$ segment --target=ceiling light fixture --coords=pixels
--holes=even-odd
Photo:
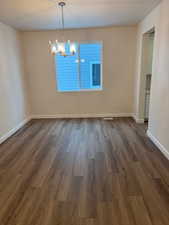
[[[59,2],[58,4],[61,9],[61,17],[62,29],[63,33],[62,40],[61,42],[57,40],[56,39],[53,43],[53,41],[49,41],[50,51],[52,55],[54,55],[58,54],[65,57],[70,56],[71,56],[75,55],[76,51],[76,44],[73,42],[72,42],[69,40],[65,42],[64,35],[65,22],[64,21],[64,6],[66,6],[66,3],[64,2]]]

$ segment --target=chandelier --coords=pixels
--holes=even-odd
[[[65,57],[70,56],[71,56],[75,55],[76,51],[76,44],[73,42],[72,42],[69,40],[65,42],[64,39],[64,27],[65,29],[64,24],[65,24],[64,19],[64,6],[66,6],[66,3],[64,2],[59,2],[58,4],[61,10],[61,19],[63,35],[62,36],[62,41],[54,40],[56,41],[49,41],[49,45],[51,54],[54,55],[58,54]]]

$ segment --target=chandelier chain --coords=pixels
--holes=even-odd
[[[64,16],[64,12],[63,5],[61,5],[61,9],[62,17],[62,25],[63,31],[65,27]]]

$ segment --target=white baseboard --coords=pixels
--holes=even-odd
[[[145,123],[144,122],[144,119],[139,119],[134,113],[132,116],[136,123],[141,124]]]
[[[20,123],[15,127],[8,132],[4,135],[1,137],[0,138],[0,144],[1,144],[14,134],[21,128],[31,120],[31,117],[26,119]]]
[[[31,118],[34,119],[44,119],[49,118],[62,119],[71,118],[69,119],[74,118],[96,118],[113,117],[132,117],[133,114],[131,113],[119,113],[115,114],[109,113],[105,113],[101,114],[63,114],[47,115],[32,115]]]
[[[159,149],[169,161],[169,151],[167,151],[167,150],[159,141],[158,139],[157,141],[157,137],[156,139],[148,129],[147,134],[147,135],[151,140]]]

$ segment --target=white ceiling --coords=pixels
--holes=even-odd
[[[65,9],[65,24],[66,28],[96,27],[99,26],[122,25],[132,25],[137,23],[147,15],[161,0],[66,0],[67,5]],[[60,23],[58,18],[58,14],[60,15],[58,7],[56,6],[57,0],[1,0],[0,5],[0,21],[22,30],[30,30],[55,29],[60,28]]]

